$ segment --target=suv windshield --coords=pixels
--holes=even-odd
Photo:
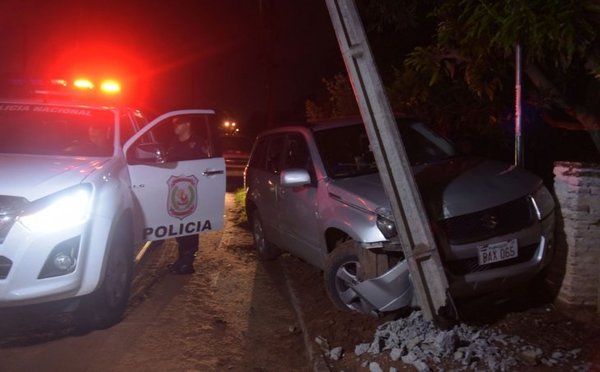
[[[362,123],[352,125],[338,126],[324,129],[318,128],[314,134],[315,140],[328,175],[333,178],[352,177],[377,172],[377,166],[370,146],[365,127]],[[398,121],[398,125],[409,161],[412,166],[441,161],[453,157],[456,153],[453,147],[448,141],[419,122]]]
[[[0,153],[48,155],[83,156],[111,156],[113,152],[114,116],[110,111],[76,107],[49,106],[33,104],[10,104],[0,103]]]

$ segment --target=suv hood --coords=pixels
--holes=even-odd
[[[4,181],[0,184],[0,195],[21,196],[31,201],[80,183],[90,174],[104,165],[109,159],[89,158],[79,158],[25,155],[11,155],[1,154],[0,159],[0,172]]]
[[[540,178],[524,170],[505,163],[476,158],[455,158],[447,161],[418,167],[414,169],[415,177],[428,212],[436,219],[445,219],[484,210],[520,198],[531,193],[543,183]],[[375,173],[363,176],[334,180],[329,183],[329,193],[334,195],[342,202],[374,212],[377,208],[382,207],[390,208],[390,204],[385,194],[379,174]]]

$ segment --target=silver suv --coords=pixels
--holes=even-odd
[[[416,305],[407,264],[396,231],[389,201],[386,197],[362,121],[358,118],[314,125],[284,127],[268,131],[258,136],[246,172],[246,210],[249,217],[259,258],[266,260],[275,258],[284,250],[323,270],[326,290],[333,303],[342,309],[350,309],[365,313],[387,312]],[[485,159],[460,156],[449,142],[419,122],[401,119],[397,123],[437,241],[453,298],[468,297],[524,283],[529,280],[548,264],[551,256],[554,225],[554,200],[538,176],[511,165]],[[366,273],[361,261],[376,259],[376,273]]]

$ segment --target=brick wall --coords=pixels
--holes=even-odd
[[[556,301],[560,304],[570,306],[594,306],[600,311],[600,164],[589,164],[570,162],[555,162],[554,167],[554,188],[557,204],[556,256],[550,269],[551,277],[560,278],[557,282],[559,286]]]

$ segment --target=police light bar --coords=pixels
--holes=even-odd
[[[113,94],[117,94],[121,92],[121,87],[119,83],[117,81],[113,80],[106,80],[101,83],[100,88],[100,89],[103,93],[113,95]]]
[[[107,79],[100,82],[99,88],[99,92],[103,94],[109,95],[113,95],[117,94],[121,92],[121,86],[119,82],[115,80],[111,79]],[[81,78],[77,79],[73,82],[73,87],[82,90],[94,90],[97,86],[90,80]]]
[[[73,83],[74,88],[91,90],[95,87],[94,85],[90,80],[86,79],[76,79]]]
[[[122,90],[120,83],[116,80],[112,79],[107,79],[96,83],[89,79],[80,78],[70,81],[62,79],[15,79],[9,80],[7,86],[0,84],[0,95],[11,96],[40,96],[49,97],[80,98],[104,100],[108,99],[112,102],[115,98],[119,98]]]
[[[68,86],[68,82],[66,80],[62,79],[51,79],[50,82],[50,84],[54,85],[61,86],[65,87]]]

